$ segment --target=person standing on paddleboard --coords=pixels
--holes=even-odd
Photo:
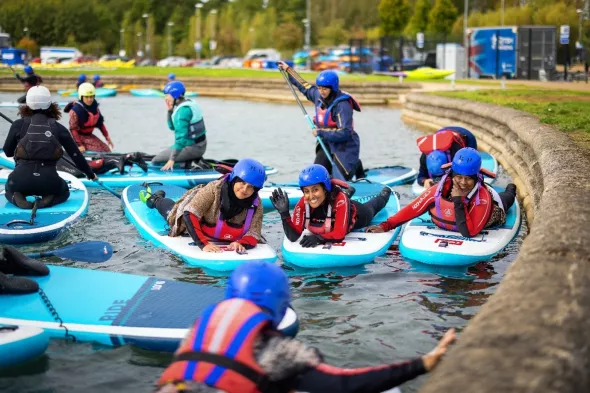
[[[172,363],[163,373],[157,382],[157,393],[217,393],[268,392],[349,393],[355,392],[378,393],[391,389],[430,371],[437,366],[456,336],[454,329],[448,329],[435,348],[425,355],[407,361],[360,368],[340,368],[325,363],[323,356],[318,350],[295,338],[287,337],[277,329],[286,313],[292,298],[287,275],[279,266],[267,262],[253,261],[240,264],[229,277],[224,300],[205,309],[176,351]]]
[[[263,187],[266,177],[265,168],[261,163],[253,159],[248,158],[238,161],[231,171],[220,179],[211,182],[205,185],[199,185],[188,191],[176,202],[165,197],[165,192],[160,190],[152,194],[150,189],[140,191],[140,198],[150,208],[155,208],[166,219],[170,229],[168,236],[176,237],[188,232],[197,246],[207,252],[222,252],[222,249],[212,242],[216,240],[230,242],[228,249],[243,252],[256,246],[263,239],[261,234],[263,214],[263,206],[257,192]]]
[[[110,152],[114,146],[104,122],[104,117],[99,109],[99,105],[95,98],[95,88],[91,83],[85,82],[80,85],[78,89],[78,101],[68,103],[64,109],[64,112],[69,113],[70,118],[69,123],[70,131],[80,150],[83,154],[86,150],[96,152]],[[93,133],[95,128],[99,128],[108,144],[108,146],[95,135]]]
[[[366,227],[380,210],[384,208],[388,201],[392,191],[389,187],[384,187],[380,194],[365,203],[350,200],[349,193],[352,187],[345,182],[331,179],[326,168],[318,164],[313,164],[303,169],[299,176],[299,184],[304,194],[295,207],[292,216],[289,213],[289,200],[287,195],[279,188],[273,191],[270,200],[281,215],[284,231],[288,239],[293,242],[300,238],[305,228],[311,233],[302,237],[300,243],[303,248],[313,247],[328,242],[341,242],[352,230]]]
[[[464,148],[459,150],[453,159],[451,169],[447,171],[438,184],[430,187],[404,208],[381,224],[369,227],[367,232],[382,232],[389,231],[419,216],[428,211],[434,224],[440,228],[458,232],[465,237],[474,237],[484,229],[503,225],[506,221],[506,214],[515,201],[516,195],[516,185],[508,184],[505,191],[498,193],[484,182],[483,175],[494,177],[495,175],[481,168],[481,157],[475,148]]]
[[[41,196],[37,208],[49,207],[66,201],[69,196],[69,189],[67,184],[57,173],[56,164],[63,155],[64,148],[79,169],[91,180],[98,180],[79,150],[67,129],[57,121],[62,116],[56,103],[51,102],[51,94],[45,86],[34,86],[27,92],[26,104],[20,107],[19,112],[22,119],[15,120],[10,129],[3,147],[6,156],[15,158],[15,169],[8,177],[5,196],[10,202],[23,209],[33,209],[33,203],[26,200],[27,196]]]
[[[185,98],[184,95],[186,91],[184,84],[179,81],[172,81],[166,85],[164,89],[165,97],[165,103],[168,110],[168,128],[174,132],[175,141],[173,145],[159,153],[152,160],[152,164],[165,163],[161,170],[172,170],[176,162],[185,162],[185,168],[189,169],[193,162],[198,163],[205,153],[207,145],[206,130],[201,107],[194,101]]]
[[[16,78],[23,83],[25,94],[17,99],[18,103],[22,104],[26,102],[26,94],[31,87],[40,85],[43,81],[42,77],[34,73],[33,69],[30,65],[24,66],[24,71],[26,75],[23,79],[18,73],[14,73]]]
[[[313,120],[317,127],[311,131],[314,137],[320,136],[324,141],[334,161],[344,176],[346,180],[351,180],[355,175],[358,179],[365,176],[359,159],[360,149],[360,138],[353,126],[353,111],[361,111],[360,104],[349,94],[339,89],[339,78],[336,72],[331,70],[321,71],[316,80],[316,86],[312,86],[283,61],[277,63],[279,68],[286,71],[289,76],[289,81],[316,106],[316,114]],[[331,164],[320,145],[316,143],[316,155],[314,163],[324,166],[332,174]]]
[[[419,172],[417,179],[418,185],[427,188],[438,182],[442,176],[441,165],[451,162],[457,151],[465,147],[470,147],[477,150],[477,144],[475,136],[468,130],[462,127],[450,126],[439,130],[434,134],[418,138],[417,143],[421,152]],[[443,162],[441,153],[445,154],[446,158]]]

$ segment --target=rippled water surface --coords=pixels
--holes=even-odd
[[[526,229],[524,222],[519,235],[502,253],[489,263],[481,263],[466,269],[437,268],[404,260],[395,247],[373,263],[358,267],[326,270],[307,270],[284,266],[290,276],[295,299],[294,305],[302,321],[299,338],[319,348],[333,364],[350,367],[372,365],[419,356],[429,351],[447,328],[455,327],[461,330],[493,292],[516,255]],[[272,177],[272,181],[294,181],[301,168],[313,161],[314,141],[296,105],[199,98],[204,111],[208,130],[208,148],[206,157],[218,159],[252,157],[279,169],[280,173]],[[126,347],[113,349],[53,340],[45,357],[0,379],[0,392],[149,392],[169,360],[169,356]],[[116,253],[109,262],[98,265],[62,262],[67,265],[222,285],[225,277],[210,277],[199,269],[185,267],[180,259],[147,243],[126,219],[119,203],[112,195],[100,190],[92,190],[89,215],[58,240],[40,247],[51,248],[84,240],[105,240],[111,242]],[[122,96],[99,100],[117,151],[140,150],[153,153],[171,144],[173,135],[166,127],[166,112],[162,99]],[[401,122],[399,109],[364,107],[362,113],[355,113],[355,125],[361,137],[361,157],[366,168],[387,165],[417,166],[419,154],[414,141],[422,134]],[[279,251],[283,233],[278,213],[265,213],[265,235],[272,246]],[[396,187],[403,205],[411,200],[410,186]],[[403,385],[403,392],[417,391],[422,378]],[[497,184],[505,186],[510,178],[501,168]],[[0,119],[0,137],[3,141],[8,131],[8,124]],[[0,94],[0,101],[15,101],[19,94]],[[0,108],[1,113],[16,118],[16,109]]]

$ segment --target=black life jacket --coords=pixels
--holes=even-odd
[[[17,145],[15,153],[15,158],[20,160],[33,161],[48,161],[57,162],[63,155],[63,148],[56,136],[58,132],[57,124],[54,118],[47,118],[46,124],[32,124],[30,116],[23,119],[21,131],[21,136],[24,130],[26,130],[25,134],[20,140]]]

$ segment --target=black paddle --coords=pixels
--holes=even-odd
[[[27,254],[27,257],[34,258],[39,258],[53,256],[78,261],[93,263],[97,263],[104,262],[110,259],[113,253],[112,245],[110,243],[101,241],[86,241],[52,250],[38,253]]]

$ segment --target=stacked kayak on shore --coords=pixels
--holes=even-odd
[[[75,221],[86,215],[89,203],[89,197],[87,189],[81,181],[70,174],[58,172],[61,178],[69,183],[70,195],[67,201],[51,207],[39,209],[22,209],[12,204],[6,199],[4,190],[0,192],[0,243],[15,244],[35,243],[47,241],[56,237]],[[3,168],[0,172],[0,183],[5,183],[11,171]],[[29,201],[34,202],[34,197],[26,197]]]
[[[117,95],[117,91],[116,89],[108,88],[96,88],[95,91],[95,98],[113,97]],[[62,96],[70,97],[68,96],[76,96],[76,98],[78,93],[77,90],[70,89],[72,90],[59,90],[56,92]]]
[[[220,253],[203,252],[199,247],[194,244],[190,236],[168,237],[168,226],[165,220],[156,209],[149,209],[139,198],[139,192],[146,189],[142,186],[134,185],[124,189],[122,195],[122,201],[126,217],[138,230],[142,237],[160,247],[168,250],[179,256],[189,265],[211,269],[217,271],[230,271],[236,268],[239,264],[253,260],[273,262],[277,259],[276,252],[269,244],[260,244],[242,254],[232,251],[226,250],[227,243],[215,243],[224,251]],[[186,189],[171,185],[160,185],[154,184],[149,186],[153,192],[160,190],[166,192],[166,197],[176,201],[186,193]]]
[[[164,97],[165,95],[162,90],[154,89],[130,89],[129,92],[131,95],[139,97]],[[195,92],[192,92],[188,91],[183,95],[186,97],[196,97],[199,95]]]
[[[44,354],[48,347],[49,341],[49,337],[42,328],[11,325],[0,325],[0,369],[13,367],[34,359]]]

